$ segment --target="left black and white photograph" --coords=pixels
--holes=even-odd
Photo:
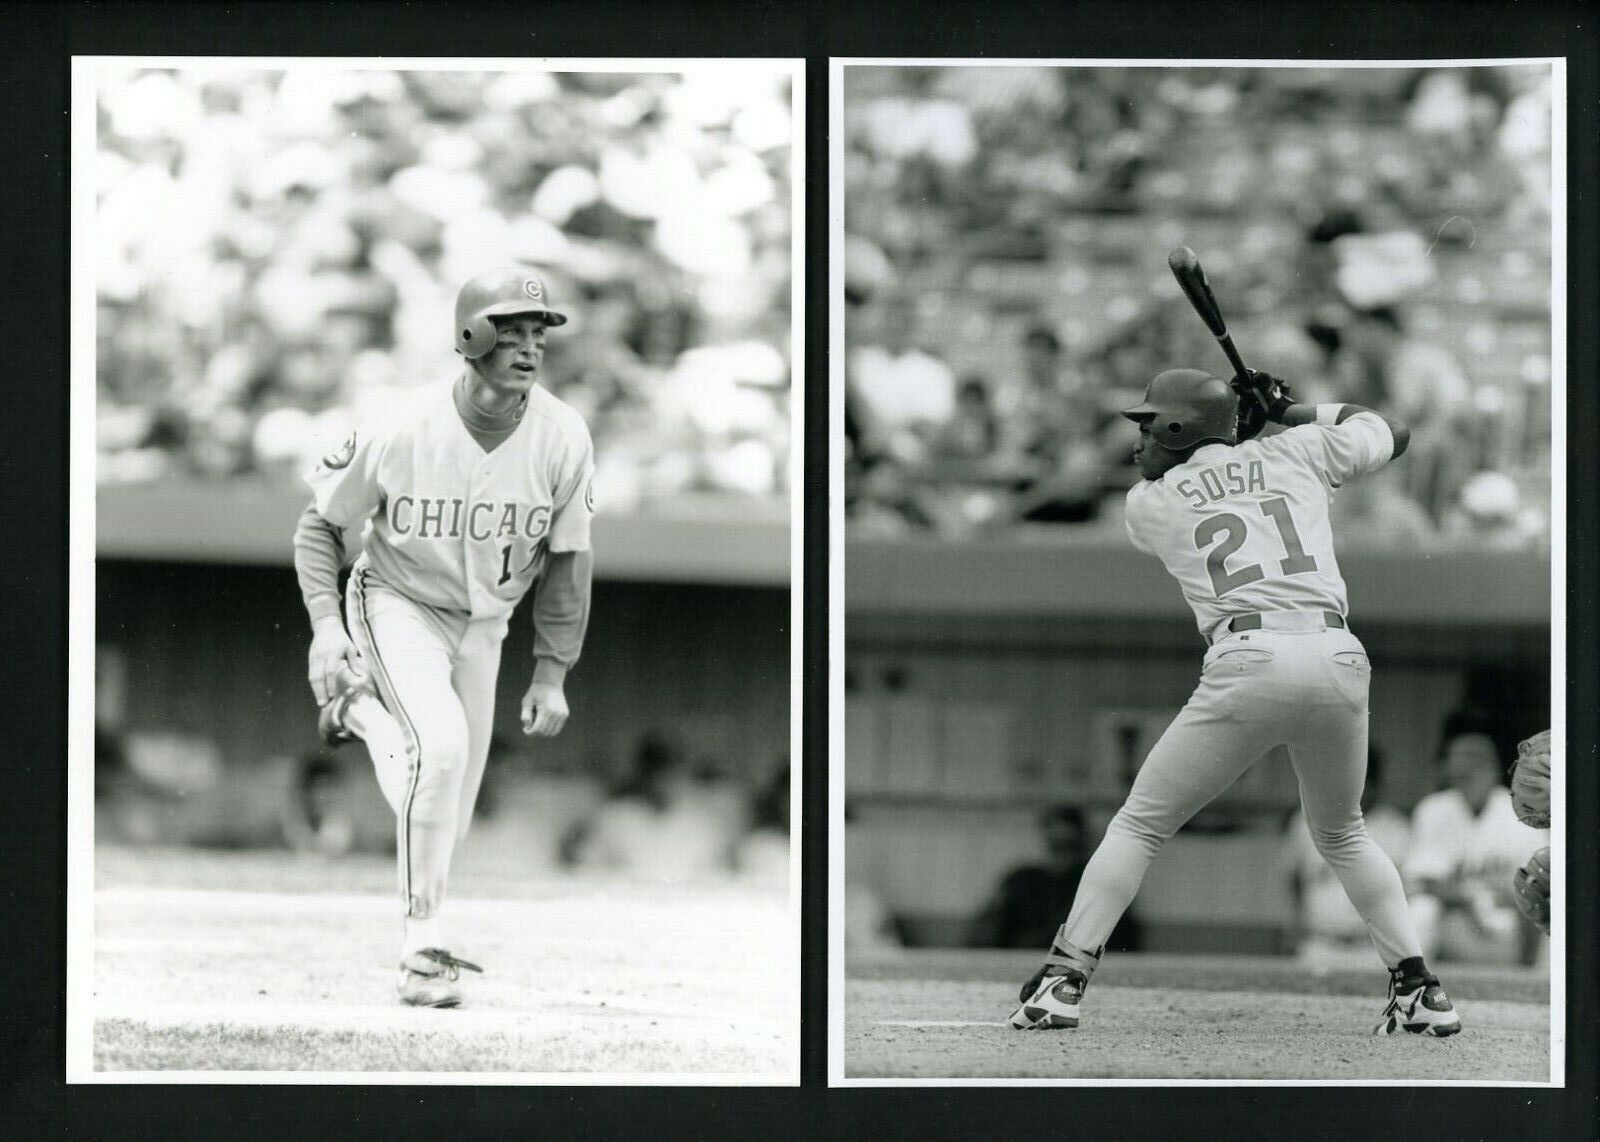
[[[99,57],[73,59],[67,1081],[74,1082],[574,1083],[795,1085],[799,1080],[800,918],[799,816],[803,67],[800,60],[234,59]]]

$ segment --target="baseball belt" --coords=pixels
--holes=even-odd
[[[1312,612],[1290,611],[1286,612],[1254,613],[1235,616],[1216,632],[1212,641],[1218,641],[1229,634],[1263,629],[1275,630],[1345,629],[1347,625],[1343,616],[1334,611]],[[1307,616],[1315,616],[1320,620],[1321,626],[1307,626]]]

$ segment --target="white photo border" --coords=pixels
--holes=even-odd
[[[1385,1079],[1333,1080],[1216,1078],[1198,1079],[851,1078],[845,1074],[845,778],[844,701],[845,633],[844,416],[845,323],[844,302],[844,75],[847,67],[956,67],[1390,69],[1548,65],[1552,68],[1551,199],[1551,397],[1551,745],[1557,757],[1566,758],[1566,486],[1567,408],[1555,385],[1567,386],[1567,77],[1565,57],[1349,60],[1268,59],[835,57],[829,59],[829,436],[830,548],[828,598],[829,634],[829,879],[828,1086],[833,1087],[1249,1087],[1458,1087],[1565,1088],[1566,1032],[1567,817],[1565,764],[1553,769],[1551,857],[1553,867],[1550,984],[1550,1081]]]
[[[574,1086],[799,1086],[803,1045],[801,982],[803,720],[805,285],[806,61],[798,57],[306,57],[78,55],[71,58],[71,223],[69,460],[67,782],[68,790],[65,1080],[85,1084],[190,1084]],[[791,1060],[779,1071],[746,1073],[656,1072],[99,1071],[93,1066],[94,876],[94,717],[96,497],[96,242],[97,69],[102,65],[195,71],[326,70],[682,74],[697,72],[782,74],[790,81],[790,224],[791,230],[789,532],[790,580],[790,797],[787,941],[794,957],[786,983],[793,1013]]]

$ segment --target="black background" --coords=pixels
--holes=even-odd
[[[1596,230],[1597,48],[1595,18],[1579,3],[1414,3],[940,2],[831,3],[627,2],[459,3],[10,3],[0,8],[0,281],[0,352],[7,368],[0,390],[0,915],[4,924],[0,1002],[0,1119],[13,1137],[569,1137],[960,1137],[1050,1139],[1205,1138],[1600,1138],[1596,1077],[1596,811],[1597,475]],[[827,57],[877,55],[962,57],[1439,59],[1568,57],[1568,505],[1568,1085],[1565,1091],[1442,1087],[966,1088],[826,1089],[827,594]],[[807,79],[805,605],[803,1040],[801,1090],[481,1087],[64,1086],[66,578],[69,217],[69,61],[71,54],[429,56],[804,56]]]

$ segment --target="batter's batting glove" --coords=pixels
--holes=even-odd
[[[1536,851],[1525,865],[1514,873],[1512,883],[1513,899],[1520,912],[1546,934],[1550,932],[1551,891],[1550,848],[1544,847]]]
[[[1291,396],[1289,383],[1269,373],[1250,369],[1248,373],[1248,386],[1251,391],[1251,400],[1256,403],[1264,403],[1267,418],[1274,422],[1280,422],[1287,409],[1295,403]],[[1259,394],[1262,400],[1257,402],[1254,394]]]
[[[1251,439],[1260,433],[1267,423],[1281,421],[1283,414],[1294,402],[1290,397],[1288,383],[1270,374],[1250,369],[1245,378],[1235,377],[1229,382],[1239,397],[1239,404],[1236,423],[1236,440],[1241,442]]]

